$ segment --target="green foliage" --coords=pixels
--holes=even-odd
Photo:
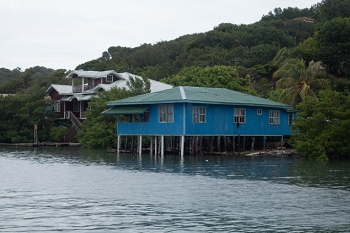
[[[297,106],[300,111],[293,125],[293,134],[289,142],[293,147],[297,149],[298,154],[305,156],[313,160],[327,160],[329,156],[340,156],[342,157],[349,156],[350,152],[350,97],[339,92],[331,91],[321,91],[319,94],[319,101],[313,98],[306,98],[305,102],[301,103]]]
[[[289,104],[294,106],[299,103],[305,101],[307,96],[311,96],[317,99],[314,90],[326,88],[330,88],[329,80],[318,77],[324,77],[320,73],[321,62],[315,62],[311,61],[307,67],[303,59],[292,58],[291,59],[287,59],[282,62],[278,70],[273,74],[273,78],[280,79],[276,82],[276,86],[284,90],[279,98],[279,101]]]
[[[50,138],[56,142],[60,142],[63,141],[64,137],[65,133],[66,135],[67,129],[68,128],[60,126],[56,127],[55,126],[51,126],[50,129]]]
[[[47,101],[45,98],[45,88],[34,86],[27,90],[22,90],[13,95],[6,97],[0,97],[0,142],[5,142],[9,143],[14,142],[33,142],[33,130],[34,124],[38,124],[38,135],[39,141],[46,141],[49,137],[48,129],[50,124],[49,120],[45,118],[45,113],[47,113]]]
[[[324,22],[315,33],[314,36],[306,40],[297,47],[297,50],[301,55],[309,60],[322,60],[328,71],[335,75],[340,76],[350,76],[350,43],[348,39],[350,35],[350,19],[348,14],[348,18],[334,18],[330,20]]]
[[[207,67],[203,68],[197,67],[188,67],[181,70],[178,74],[162,80],[163,81],[172,85],[177,86],[193,86],[204,87],[225,88],[233,90],[251,94],[255,94],[253,90],[250,87],[250,80],[249,76],[243,78],[239,78],[237,70],[232,66],[215,66],[213,67]]]
[[[350,17],[350,11],[349,13],[350,5],[350,0],[323,0],[318,4],[317,15],[320,20],[325,21],[330,20],[337,17]]]
[[[34,85],[38,85],[38,81],[44,80],[53,71],[52,69],[48,69],[44,67],[34,66],[36,67],[29,68],[24,71],[25,72],[20,72],[20,70],[13,71],[17,76],[0,86],[0,93],[10,94],[14,94],[22,90],[27,90],[32,86]]]
[[[11,70],[4,68],[0,68],[0,85],[6,84],[5,83],[10,81],[17,76],[21,74],[21,69],[19,68],[17,68],[11,71]]]

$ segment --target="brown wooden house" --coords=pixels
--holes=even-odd
[[[52,106],[53,111],[57,113],[57,122],[72,123],[72,128],[78,129],[81,123],[85,118],[85,112],[88,107],[88,103],[92,97],[96,97],[98,92],[103,91],[109,91],[112,87],[127,88],[127,82],[130,77],[142,79],[142,77],[129,73],[118,73],[113,70],[105,71],[95,71],[73,70],[65,77],[72,80],[72,85],[64,85],[52,84],[46,91],[46,95],[51,97],[54,102]],[[172,86],[164,83],[159,82],[154,80],[150,80],[151,86],[151,92],[154,92],[172,88]]]

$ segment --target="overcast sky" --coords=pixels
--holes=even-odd
[[[221,23],[250,24],[258,21],[270,11],[278,7],[285,8],[289,7],[308,8],[320,1],[314,0],[193,0],[0,0],[0,66],[11,70],[19,66],[23,70],[35,66],[43,66],[48,68],[73,70],[78,65],[99,57],[111,46],[136,47],[144,43],[154,44],[161,41],[169,41],[184,35],[209,31]]]

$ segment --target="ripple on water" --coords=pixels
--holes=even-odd
[[[310,165],[294,159],[260,159],[204,157],[185,157],[183,161],[174,157],[157,158],[144,156],[142,160],[136,156],[122,155],[118,157],[109,156],[98,150],[94,156],[84,150],[82,155],[78,150],[60,149],[54,148],[51,153],[49,149],[19,153],[1,150],[0,158],[0,232],[35,232],[39,231],[92,232],[124,231],[129,232],[314,232],[347,232],[350,226],[347,217],[350,213],[349,189],[344,171],[350,172],[344,166],[334,167],[336,165],[319,166],[314,173],[309,173]],[[318,180],[313,174],[318,173]],[[330,177],[336,182],[331,182]]]

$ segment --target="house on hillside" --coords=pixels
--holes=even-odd
[[[291,135],[291,123],[295,116],[295,112],[292,106],[242,93],[222,88],[210,88],[181,86],[174,88],[115,101],[107,103],[111,108],[103,112],[103,114],[115,114],[127,117],[120,117],[117,125],[118,139],[118,152],[120,148],[120,142],[121,136],[139,136],[139,153],[142,148],[142,136],[151,136],[151,153],[153,149],[153,137],[155,141],[155,151],[164,154],[164,137],[171,141],[171,145],[182,155],[185,153],[200,154],[205,150],[212,153],[214,148],[218,151],[239,151],[248,144],[247,137],[253,150],[256,139],[262,141],[265,147],[267,137],[278,137],[283,144],[283,137]],[[216,146],[213,145],[216,140]]]
[[[111,87],[127,88],[127,82],[130,77],[141,79],[143,77],[128,73],[118,73],[113,70],[105,71],[95,71],[73,70],[65,77],[72,80],[72,85],[64,85],[52,84],[46,91],[46,95],[51,97],[54,101],[52,108],[57,113],[57,117],[56,121],[67,122],[72,123],[75,129],[80,127],[80,122],[84,120],[85,116],[84,114],[88,106],[88,103],[92,97],[96,97],[98,92],[105,91],[110,91]],[[156,92],[171,88],[173,86],[153,80],[149,80],[151,85],[151,92]]]

